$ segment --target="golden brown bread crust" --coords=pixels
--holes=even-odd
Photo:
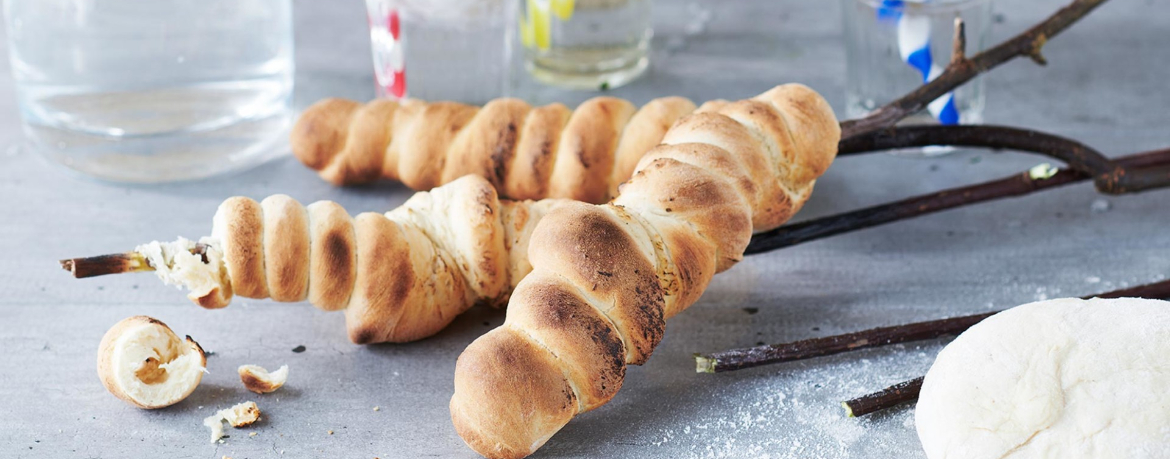
[[[416,278],[409,256],[409,249],[398,225],[376,213],[362,213],[354,219],[357,253],[357,275],[352,299],[346,310],[347,327],[351,341],[357,344],[364,344],[386,341],[392,336],[394,327],[405,310],[405,299],[416,282],[422,280]]]
[[[663,141],[663,137],[675,122],[694,111],[696,107],[690,100],[680,97],[665,97],[650,101],[633,115],[623,132],[615,154],[613,173],[609,181],[611,187],[608,191],[608,197],[617,196],[619,185],[630,178],[641,157]]]
[[[420,192],[398,208],[385,214],[367,213],[352,220],[343,208],[333,202],[319,202],[306,207],[286,195],[273,195],[261,203],[237,196],[222,203],[213,222],[213,237],[205,242],[222,251],[226,283],[194,301],[206,307],[226,307],[234,290],[239,296],[287,301],[307,300],[322,310],[346,310],[348,334],[356,344],[412,341],[433,335],[474,304],[503,305],[514,287],[532,268],[525,254],[538,221],[551,211],[569,201],[548,199],[539,201],[500,201],[493,186],[485,178],[472,174],[429,192]]]
[[[593,203],[603,202],[607,199],[614,162],[614,155],[624,127],[634,114],[635,107],[627,101],[611,97],[596,97],[580,105],[570,118],[561,137],[549,187],[548,197],[564,198]]]
[[[618,185],[627,179],[641,155],[658,143],[669,126],[696,107],[684,98],[674,97],[653,100],[635,114],[635,107],[623,99],[599,97],[586,101],[573,112],[559,103],[535,108],[517,99],[496,99],[482,108],[448,102],[396,101],[378,100],[365,104],[339,99],[325,99],[307,108],[290,133],[290,145],[295,156],[329,182],[340,185],[363,183],[380,178],[397,179],[415,190],[427,190],[472,173],[488,179],[504,197],[515,199],[568,198],[597,203],[612,198]]]
[[[520,290],[525,297],[516,299],[515,304],[520,310],[513,312],[512,325],[525,331],[535,341],[549,350],[552,355],[563,363],[570,381],[578,381],[573,390],[579,397],[580,411],[586,411],[608,402],[621,387],[626,369],[625,362],[626,351],[622,338],[618,335],[612,322],[600,311],[581,298],[576,286],[567,279],[546,273],[525,277],[522,282],[527,288]]]
[[[663,310],[663,295],[652,263],[613,215],[600,207],[577,202],[563,204],[545,216],[533,235],[529,247],[545,247],[545,251],[529,251],[529,259],[533,266],[557,266],[556,272],[591,298],[601,313],[613,324],[626,345],[625,361],[643,363],[661,339],[664,331]],[[646,285],[637,289],[622,288],[631,283]]]
[[[448,152],[449,165],[443,169],[441,183],[448,183],[465,175],[474,174],[486,178],[496,189],[501,189],[508,174],[508,168],[512,162],[519,138],[519,133],[530,107],[521,100],[504,98],[492,101],[485,105],[458,134],[458,136]]]
[[[477,384],[465,384],[471,380],[456,378],[455,394],[468,394],[482,404],[457,404],[456,398],[451,401],[452,420],[457,433],[476,451],[488,457],[508,459],[525,457],[540,446],[579,411],[577,397],[552,355],[512,326],[505,325],[473,342],[458,359],[457,370],[477,375]]]
[[[268,297],[267,284],[265,274],[263,247],[263,212],[260,204],[251,199],[233,196],[220,205],[213,220],[212,237],[220,242],[228,272],[232,280],[234,294],[246,297],[263,299]]]
[[[355,101],[335,98],[326,98],[316,103],[299,118],[294,129],[290,132],[290,143],[298,147],[293,150],[299,160],[307,166],[319,171],[327,167],[335,155],[334,149],[344,148],[350,122],[354,113],[362,104]],[[334,183],[338,181],[322,176]]]
[[[291,302],[304,300],[307,294],[309,278],[309,264],[303,261],[309,259],[310,237],[306,210],[300,203],[285,195],[274,195],[262,200],[261,205],[264,218],[263,229],[263,250],[266,284],[270,296],[274,301]]]
[[[741,259],[753,232],[778,227],[805,203],[815,180],[833,160],[841,131],[828,104],[812,90],[800,85],[783,85],[745,102],[710,102],[666,131],[663,143],[640,159],[631,179],[620,187],[620,194],[608,204],[595,206],[579,203],[564,204],[550,211],[535,229],[527,251],[533,271],[513,290],[505,324],[474,341],[458,360],[450,409],[457,432],[471,448],[490,458],[515,458],[530,455],[577,414],[606,403],[620,386],[626,364],[643,364],[664,334],[665,320],[697,301],[713,275],[731,267]],[[577,401],[576,411],[565,412],[567,400]],[[614,358],[619,349],[625,351],[620,362]]]
[[[517,200],[540,199],[548,195],[548,188],[556,153],[558,149],[562,132],[572,113],[568,108],[561,104],[552,104],[546,106],[534,108],[527,116],[520,135],[513,161],[505,178],[502,195]]]
[[[352,219],[340,205],[327,201],[312,203],[306,208],[310,224],[310,253],[308,259],[309,274],[308,301],[322,310],[331,311],[344,309],[348,303],[356,277],[356,236],[354,232]]]

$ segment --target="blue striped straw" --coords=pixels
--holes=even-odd
[[[901,59],[920,73],[924,83],[931,81],[943,72],[943,68],[933,63],[930,47],[931,23],[929,17],[916,15],[903,15],[904,0],[882,0],[877,10],[877,18],[882,21],[896,21],[898,42]],[[943,125],[959,124],[959,114],[955,105],[953,93],[949,92],[928,104],[928,111]]]

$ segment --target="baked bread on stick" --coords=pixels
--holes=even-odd
[[[400,207],[386,214],[364,213],[352,218],[340,205],[324,201],[304,206],[286,195],[273,195],[260,202],[237,196],[222,202],[213,220],[212,235],[196,242],[183,239],[169,243],[151,242],[128,254],[64,261],[65,265],[81,278],[86,267],[112,258],[127,265],[96,274],[154,269],[163,281],[190,289],[188,297],[205,308],[225,308],[234,295],[285,302],[308,301],[322,310],[345,310],[349,339],[358,344],[413,341],[433,335],[474,304],[503,305],[517,282],[532,269],[524,256],[531,233],[540,217],[566,200],[501,201],[485,178],[470,175],[428,192],[419,192]]]
[[[665,321],[698,300],[712,276],[739,262],[753,232],[774,229],[792,216],[808,198],[814,183],[835,157],[841,131],[830,107],[819,94],[802,85],[782,85],[746,101],[708,103],[670,128],[661,143],[641,159],[632,178],[608,205],[567,202],[549,212],[536,227],[527,250],[532,272],[519,282],[509,300],[506,323],[475,340],[458,359],[450,410],[456,431],[472,449],[489,458],[521,458],[533,453],[576,415],[607,403],[621,387],[627,365],[645,363],[664,334]]]
[[[674,122],[695,109],[695,104],[679,96],[655,99],[638,110],[630,102],[612,97],[596,97],[571,110],[558,103],[535,108],[518,99],[500,98],[480,107],[447,102],[377,100],[365,104],[345,99],[325,99],[310,106],[291,129],[290,144],[294,155],[326,180],[338,185],[364,183],[383,178],[399,180],[412,189],[425,191],[470,174],[481,176],[495,186],[502,198],[519,199],[565,198],[601,204],[616,194],[617,185],[628,179],[642,155],[660,143],[663,135]]]

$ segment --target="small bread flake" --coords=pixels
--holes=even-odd
[[[249,437],[253,437],[257,436],[257,432],[251,432],[250,434],[249,432]]]
[[[251,424],[259,420],[260,412],[255,402],[249,401],[219,411],[213,415],[204,419],[203,424],[211,430],[211,444],[220,441],[224,436],[223,422],[227,422],[233,427],[243,427]]]
[[[242,382],[248,390],[258,394],[270,393],[277,390],[285,384],[288,376],[288,365],[283,365],[277,370],[271,373],[262,367],[255,365],[243,365],[238,368],[238,372]]]
[[[380,411],[380,407],[379,406],[375,406],[374,408],[373,406],[373,411],[378,412],[376,411]]]
[[[328,435],[333,435],[334,433],[334,431],[333,430],[329,430],[327,431]]]

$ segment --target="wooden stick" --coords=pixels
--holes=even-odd
[[[926,108],[930,102],[962,85],[976,76],[1017,57],[1026,56],[1041,65],[1047,63],[1040,52],[1044,44],[1107,0],[1074,0],[1043,21],[1022,33],[994,47],[968,58],[953,59],[938,77],[908,94],[879,108],[863,118],[842,122],[842,139],[846,140],[852,136],[892,126],[899,121]]]
[[[886,388],[881,391],[854,398],[841,403],[846,412],[847,417],[858,417],[908,402],[916,400],[920,392],[924,377],[920,377],[908,381],[902,382]]]
[[[85,278],[109,274],[145,271],[150,271],[154,270],[143,256],[135,251],[126,253],[112,254],[83,258],[60,260],[62,268],[72,273],[75,278]]]
[[[919,341],[960,334],[975,324],[1001,311],[992,311],[977,314],[877,328],[827,337],[809,339],[779,344],[750,347],[707,354],[695,354],[697,373],[717,373],[837,354],[855,350],[882,346],[892,344]],[[1170,280],[1081,297],[1085,299],[1094,297],[1107,298],[1134,297],[1155,298],[1170,298]]]
[[[754,235],[745,252],[747,255],[763,253],[822,238],[977,203],[1024,195],[1069,184],[1089,180],[1089,175],[1066,168],[1057,170],[1053,173],[1038,175],[1030,171],[983,183],[940,191],[885,204],[783,226],[773,230]],[[1170,148],[1115,158],[1114,162],[1128,168],[1146,171],[1156,171],[1158,167],[1170,166]],[[867,144],[853,147],[866,149]]]
[[[85,278],[111,274],[116,274],[133,272],[154,271],[156,268],[150,264],[143,254],[136,252],[123,253],[59,260],[63,269],[71,272],[75,278]],[[207,245],[198,243],[189,251],[193,254],[201,255],[204,263],[208,262],[206,254]]]

